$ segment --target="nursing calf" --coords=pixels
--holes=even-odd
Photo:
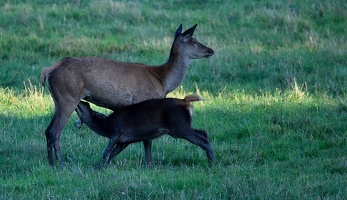
[[[144,142],[146,162],[149,166],[152,162],[151,149],[151,143],[145,141],[168,134],[175,138],[180,138],[185,139],[205,150],[209,162],[215,161],[215,155],[212,149],[206,131],[191,128],[192,110],[193,108],[190,102],[204,100],[199,95],[188,95],[183,99],[167,98],[147,100],[133,105],[122,107],[116,110],[108,117],[91,109],[89,103],[80,101],[76,109],[77,114],[86,125],[99,135],[109,138],[109,143],[103,153],[99,166],[103,165],[107,159],[106,165],[110,163],[112,159],[128,146],[129,144],[142,141]]]

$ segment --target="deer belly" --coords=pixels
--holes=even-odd
[[[95,104],[99,106],[111,109],[115,109],[119,107],[124,106],[131,105],[143,101],[151,99],[160,98],[164,98],[166,94],[162,94],[154,93],[155,94],[148,93],[134,94],[125,92],[121,93],[116,91],[104,92],[99,91],[99,92],[90,93],[83,98],[85,100]]]

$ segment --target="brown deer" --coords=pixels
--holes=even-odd
[[[91,102],[99,106],[105,107],[113,110],[120,106],[129,105],[153,98],[163,98],[170,92],[177,88],[182,82],[191,59],[207,58],[212,56],[214,53],[213,49],[205,46],[192,37],[197,24],[182,33],[182,23],[176,31],[170,54],[166,63],[155,67],[137,63],[121,62],[95,57],[67,57],[55,63],[50,67],[43,69],[40,79],[42,84],[48,87],[55,105],[55,109],[53,117],[45,132],[47,142],[48,160],[50,165],[53,166],[53,150],[60,166],[63,164],[60,146],[61,133],[70,116],[77,106],[81,99]],[[150,148],[151,141],[144,141]]]
[[[129,144],[141,141],[147,141],[161,136],[166,133],[175,138],[180,138],[185,139],[192,143],[197,145],[206,151],[207,159],[211,162],[215,160],[215,155],[210,144],[206,131],[191,128],[192,110],[190,102],[204,100],[199,95],[187,95],[184,99],[168,98],[154,99],[148,100],[135,104],[118,108],[111,114],[108,117],[91,109],[89,103],[81,101],[76,108],[76,112],[84,123],[96,133],[102,136],[109,138],[109,143],[104,152],[101,160],[97,167],[101,167],[107,159],[106,164],[109,164],[113,158],[126,148]],[[151,150],[149,147],[149,152],[145,152],[146,163],[148,167],[152,162]]]

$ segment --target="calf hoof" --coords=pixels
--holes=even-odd
[[[80,118],[76,121],[75,126],[76,128],[80,129],[83,124],[83,122]]]

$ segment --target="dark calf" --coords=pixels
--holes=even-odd
[[[183,138],[205,150],[208,159],[211,163],[215,159],[215,155],[212,149],[206,131],[191,128],[192,107],[190,102],[203,100],[199,95],[189,95],[182,99],[168,98],[147,100],[136,104],[119,108],[107,117],[100,113],[94,111],[90,108],[89,103],[84,102],[80,102],[77,107],[76,112],[84,123],[95,132],[100,135],[109,138],[109,143],[103,153],[99,166],[102,166],[108,157],[107,164],[131,143],[143,141],[145,149],[145,156],[147,165],[150,165],[152,161],[150,140],[158,137],[164,134],[168,134],[175,138]]]

